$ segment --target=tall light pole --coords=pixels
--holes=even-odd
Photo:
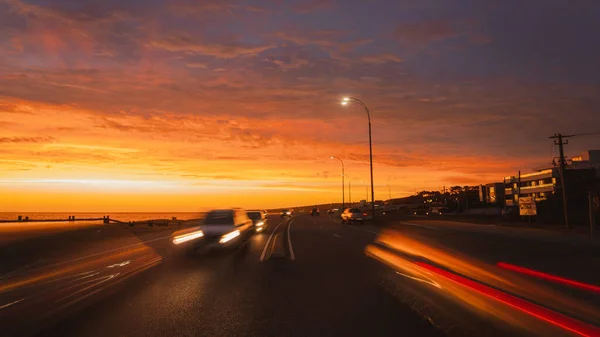
[[[340,158],[336,156],[332,156],[329,158],[333,159],[337,159],[340,161],[342,168],[342,210],[345,209],[345,190],[344,173],[344,164],[341,158]]]
[[[371,197],[372,219],[375,220],[375,213],[374,194],[373,171],[373,164],[372,147],[371,124],[370,112],[366,104],[357,98],[351,97],[346,97],[342,99],[342,105],[346,105],[349,103],[356,103],[362,106],[367,114],[368,120],[369,142],[370,164],[370,169],[371,191]]]
[[[348,203],[348,207],[352,207],[352,196],[351,191],[352,193],[351,186],[351,182],[349,179],[348,183],[348,187],[349,199],[348,197],[349,202]]]

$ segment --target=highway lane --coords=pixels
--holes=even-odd
[[[443,277],[443,273],[451,271],[492,288],[487,291],[504,291],[499,296],[513,295],[552,310],[551,314],[565,315],[579,322],[598,324],[599,292],[598,245],[581,238],[565,237],[551,232],[477,225],[410,217],[399,219],[386,217],[388,227],[382,230],[372,225],[342,225],[337,216],[324,214],[317,217],[304,215],[293,218],[270,217],[268,230],[254,236],[244,248],[231,253],[204,253],[188,256],[169,243],[174,228],[129,227],[117,225],[88,227],[27,240],[0,242],[3,256],[11,256],[0,263],[0,324],[6,337],[36,334],[41,336],[174,335],[254,335],[258,336],[301,335],[439,335],[441,330],[452,336],[503,336],[511,324],[524,325],[536,334],[557,335],[557,330],[548,329],[536,318],[511,309]],[[368,258],[364,251],[382,240],[395,244],[407,261],[398,260],[391,264]],[[582,282],[576,286],[522,274],[521,266]],[[414,254],[432,264],[427,277],[415,271]],[[437,275],[431,274],[438,266],[443,268]],[[393,233],[386,238],[378,235]],[[499,262],[508,264],[501,268]]]
[[[167,240],[158,240],[147,243],[148,247],[162,259],[156,265],[116,284],[64,311],[59,321],[37,333],[41,336],[146,336],[150,335],[265,336],[302,336],[361,335],[384,336],[410,335],[429,336],[442,335],[431,324],[380,286],[381,279],[390,275],[390,269],[364,255],[364,249],[375,237],[376,230],[368,226],[357,228],[342,225],[325,215],[314,217],[304,215],[289,219],[270,217],[268,230],[253,237],[245,247],[229,254],[205,253],[188,256],[173,249]],[[271,236],[272,246],[261,262],[265,246]]]
[[[548,231],[507,228],[496,226],[477,225],[427,219],[407,218],[397,221],[392,221],[377,239],[377,244],[369,246],[367,250],[371,256],[393,267],[408,279],[414,279],[413,285],[395,283],[393,287],[423,300],[422,305],[436,306],[437,313],[456,321],[451,324],[475,326],[486,330],[487,335],[494,333],[503,334],[501,329],[517,329],[510,334],[559,335],[600,335],[600,330],[594,327],[600,326],[600,286],[600,269],[596,268],[599,261],[599,245],[584,238],[566,237]],[[451,313],[467,309],[458,317]]]

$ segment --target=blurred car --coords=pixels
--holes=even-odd
[[[292,216],[293,214],[293,210],[291,209],[285,209],[287,210],[283,210],[281,216],[282,217],[288,216]]]
[[[173,238],[173,243],[177,245],[182,245],[188,247],[191,252],[195,251],[201,248],[206,250],[219,249],[228,249],[238,247],[243,243],[252,235],[254,227],[253,221],[249,218],[245,210],[237,208],[231,209],[221,209],[209,211],[206,216],[202,225],[179,232]]]
[[[331,214],[335,213],[339,211],[339,209],[335,208],[328,210],[328,213]]]
[[[311,211],[311,216],[319,216],[320,214],[320,212],[318,208],[313,208]]]
[[[342,212],[341,216],[342,222],[355,222],[364,223],[367,214],[362,212],[360,209],[356,208],[347,208]]]
[[[262,211],[256,210],[249,210],[245,212],[248,216],[253,222],[255,232],[261,232],[266,228],[267,224],[267,219],[265,215]]]

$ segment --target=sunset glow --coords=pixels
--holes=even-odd
[[[570,33],[591,34],[598,29],[561,31],[560,35],[542,31],[517,18],[508,33],[506,25],[483,24],[475,18],[486,16],[492,24],[502,18],[501,5],[473,7],[470,13],[411,2],[382,1],[375,12],[364,13],[364,7],[340,1],[284,2],[253,5],[246,1],[107,1],[95,7],[69,1],[0,1],[0,212],[31,211],[191,211],[220,206],[262,208],[340,202],[339,162],[328,159],[333,155],[344,159],[346,184],[352,183],[354,201],[365,198],[363,185],[370,175],[367,120],[362,108],[343,99],[347,95],[361,98],[370,106],[373,129],[375,199],[406,196],[418,190],[501,181],[503,176],[548,163],[553,157],[552,143],[546,138],[557,131],[570,132],[576,125],[600,125],[597,57],[592,40],[566,49],[550,59],[543,53],[559,39],[572,40]],[[595,140],[580,139],[568,146],[571,154],[594,146]],[[563,12],[549,8],[537,20],[552,22]],[[525,47],[531,39],[539,44],[536,54]],[[535,6],[524,3],[520,11],[533,11]],[[527,36],[518,33],[527,27]]]

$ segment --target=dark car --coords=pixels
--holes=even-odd
[[[311,211],[311,216],[319,216],[320,214],[320,212],[318,208],[313,208]]]
[[[362,212],[360,209],[356,208],[346,208],[342,213],[341,215],[342,223],[353,222],[357,222],[363,224],[367,216],[367,212]]]
[[[283,210],[281,214],[281,217],[292,216],[293,214],[293,210],[291,209],[286,209],[288,210]]]

